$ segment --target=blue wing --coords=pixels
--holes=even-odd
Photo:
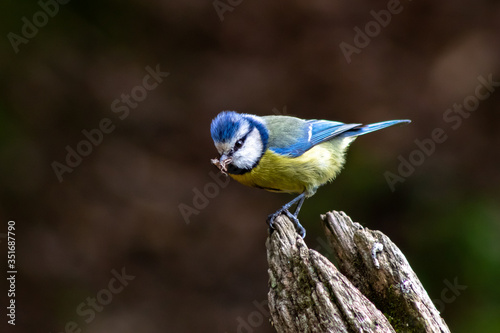
[[[375,131],[397,124],[411,122],[408,120],[394,120],[381,122],[367,125],[357,124],[347,124],[340,122],[321,120],[303,120],[291,117],[279,117],[267,116],[268,126],[273,128],[277,132],[271,131],[270,144],[269,149],[281,155],[286,155],[292,157],[298,157],[316,145],[332,139],[336,137],[340,138],[353,137],[366,134]]]
[[[359,126],[362,124],[346,124],[339,122],[320,120],[308,120],[294,125],[298,125],[301,127],[293,129],[293,137],[291,137],[287,140],[282,140],[278,144],[270,145],[269,149],[281,155],[287,155],[292,157],[296,157],[301,155],[316,145],[329,140],[342,134],[349,130]],[[287,130],[286,128],[281,133]]]

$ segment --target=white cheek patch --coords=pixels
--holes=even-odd
[[[234,153],[233,158],[233,164],[237,166],[238,168],[247,169],[251,168],[258,162],[262,155],[264,149],[261,137],[259,132],[257,128],[254,128],[248,135],[242,147]]]

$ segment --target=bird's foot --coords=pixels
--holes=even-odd
[[[270,235],[275,230],[274,225],[275,220],[278,216],[282,214],[286,214],[293,223],[298,234],[303,238],[305,238],[306,232],[305,228],[301,225],[297,217],[293,214],[289,212],[288,208],[284,207],[274,213],[269,215],[267,219],[267,222],[269,226],[269,231]]]

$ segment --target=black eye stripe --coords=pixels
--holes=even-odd
[[[252,126],[249,130],[241,139],[237,140],[234,146],[234,151],[236,151],[240,148],[242,147],[246,140],[249,134],[253,131],[254,127]]]

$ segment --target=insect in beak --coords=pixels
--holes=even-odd
[[[212,164],[214,164],[221,172],[222,173],[227,176],[227,165],[231,163],[232,161],[232,157],[228,157],[225,155],[223,155],[220,159],[220,160],[216,158],[212,159],[211,160]]]

